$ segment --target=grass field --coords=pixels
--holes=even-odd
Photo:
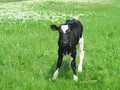
[[[0,0],[0,90],[120,90],[120,26],[120,0],[96,0],[98,1],[90,0],[71,0],[73,1],[67,0],[32,0],[28,1],[18,0]],[[85,41],[85,58],[83,62],[83,72],[79,73],[77,72],[79,78],[78,82],[75,82],[72,77],[73,76],[71,68],[69,66],[70,57],[68,56],[64,58],[62,66],[60,70],[59,75],[56,81],[52,81],[51,78],[55,69],[56,65],[57,57],[57,50],[58,46],[57,45],[58,33],[51,30],[49,26],[52,24],[58,24],[66,22],[64,21],[72,18],[77,16],[82,23],[84,27],[84,33],[83,33]],[[77,53],[77,67],[79,61],[78,50]]]

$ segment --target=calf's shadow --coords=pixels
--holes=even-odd
[[[71,79],[72,75],[73,77],[72,69],[71,69],[69,60],[64,60],[63,59],[62,64],[59,70],[59,74],[57,78],[58,79]],[[45,75],[45,79],[50,80],[51,82],[52,78],[52,77],[56,69],[56,65],[57,61],[55,59],[55,63],[54,61],[53,65],[51,65],[51,67]]]

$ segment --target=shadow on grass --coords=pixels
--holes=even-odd
[[[58,79],[72,79],[73,74],[72,71],[72,70],[69,64],[69,60],[63,60],[62,65],[59,70],[59,74],[57,78]],[[51,67],[47,73],[44,75],[46,75],[45,78],[46,79],[51,81],[52,79],[53,74],[56,69],[56,62],[57,64],[56,60],[53,64],[52,66],[51,64]]]

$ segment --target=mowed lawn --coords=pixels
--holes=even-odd
[[[30,0],[25,1],[17,0],[0,0],[0,90],[120,90],[120,0],[96,0],[98,1],[92,0],[61,0]],[[73,79],[73,74],[71,68],[69,67],[70,57],[68,56],[64,58],[58,77],[56,81],[52,81],[51,79],[56,66],[57,58],[57,51],[58,47],[57,44],[58,36],[58,32],[52,31],[49,25],[54,24],[58,25],[65,22],[67,19],[71,19],[76,16],[82,23],[84,27],[84,31],[83,34],[85,42],[84,48],[85,52],[85,57],[83,63],[83,72],[77,72],[79,79],[77,83]],[[78,50],[77,51],[77,67],[79,62],[79,46],[77,46]]]

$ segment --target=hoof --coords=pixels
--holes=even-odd
[[[58,68],[54,73],[52,79],[52,80],[56,80],[56,79],[58,75]]]
[[[73,76],[74,81],[78,81],[78,76],[76,75]]]
[[[52,80],[56,80],[57,77],[53,75]]]

